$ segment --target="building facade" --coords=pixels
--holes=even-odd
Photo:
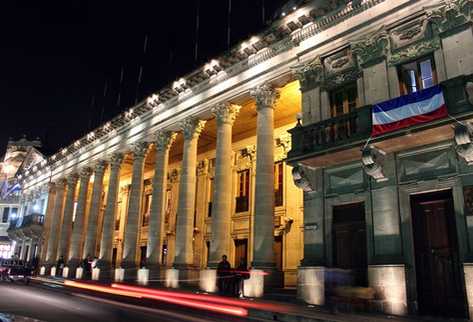
[[[414,1],[361,0],[357,1],[306,1],[301,7],[288,10],[267,30],[172,84],[49,158],[47,163],[22,177],[23,194],[48,188],[43,251],[44,273],[55,273],[54,265],[62,256],[68,268],[63,276],[74,277],[80,260],[89,255],[100,258],[100,278],[159,280],[174,288],[183,280],[199,283],[204,290],[215,290],[215,267],[223,253],[229,256],[233,267],[246,260],[253,270],[244,292],[259,297],[271,286],[297,286],[299,298],[319,306],[344,297],[339,291],[349,289],[367,295],[359,297],[366,309],[397,314],[412,313],[467,316],[473,296],[471,239],[472,129],[468,122],[473,115],[473,65],[472,0]],[[412,95],[439,86],[448,115],[415,123],[373,137],[372,105]]]

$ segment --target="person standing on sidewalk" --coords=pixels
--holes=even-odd
[[[218,263],[217,270],[217,287],[220,294],[224,295],[229,293],[230,283],[229,279],[231,276],[231,266],[227,259],[227,255],[223,255],[222,260]]]

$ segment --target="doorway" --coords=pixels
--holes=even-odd
[[[452,191],[447,190],[437,192],[414,195],[410,199],[412,215],[416,273],[419,313],[423,314],[459,317],[466,317],[466,301],[463,286],[461,263],[459,259],[457,233],[455,222]]]
[[[349,271],[349,274],[346,278],[347,282],[355,286],[367,286],[368,282],[367,275],[367,239],[366,230],[365,209],[364,202],[342,205],[333,207],[333,259],[334,267]]]
[[[275,259],[275,264],[276,268],[279,272],[283,270],[283,239],[281,235],[279,235],[274,237],[274,242],[273,246]]]
[[[233,267],[238,267],[243,260],[248,265],[247,255],[248,251],[248,239],[236,239],[234,240],[235,246],[235,266]]]

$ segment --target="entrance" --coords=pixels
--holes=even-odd
[[[355,203],[351,204],[336,206],[333,209],[333,258],[335,267],[350,271],[350,276],[351,284],[357,286],[367,286],[367,242],[366,231],[365,210],[364,203]]]
[[[246,239],[236,239],[234,240],[235,246],[235,266],[233,267],[238,267],[242,261],[246,262],[248,266],[247,254],[248,252],[248,240]]]
[[[274,237],[274,242],[273,246],[275,258],[275,262],[276,268],[279,272],[283,270],[283,240],[282,236],[279,235]]]
[[[453,203],[453,198],[451,190],[436,192],[411,196],[411,203],[413,226],[416,272],[419,313],[460,317],[466,317],[466,302],[463,287],[461,265],[459,258]]]

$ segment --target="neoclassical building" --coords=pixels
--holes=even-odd
[[[42,245],[43,274],[55,274],[54,264],[62,256],[68,266],[63,276],[74,277],[80,260],[88,255],[100,258],[100,279],[137,280],[145,284],[149,278],[175,288],[181,281],[198,284],[207,291],[215,290],[215,267],[222,255],[227,254],[233,267],[247,261],[253,273],[244,292],[256,297],[272,286],[297,286],[299,298],[318,306],[346,298],[340,287],[350,286],[366,310],[398,314],[415,313],[466,317],[473,306],[472,229],[473,163],[472,127],[469,122],[473,115],[473,43],[472,20],[473,0],[359,0],[355,1],[304,1],[300,7],[288,8],[271,27],[153,95],[50,157],[46,164],[20,176],[25,197],[43,189],[49,190]],[[415,106],[419,100],[430,109],[431,91],[442,109],[399,123],[397,129],[377,123],[376,110],[387,114],[389,106]]]

